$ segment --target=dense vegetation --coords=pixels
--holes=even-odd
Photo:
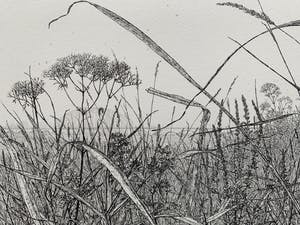
[[[252,38],[235,50],[217,70],[208,83],[202,88],[171,56],[140,30],[121,17],[98,5],[85,1],[79,1],[69,7],[67,15],[75,4],[82,2],[87,2],[136,36],[173,67],[194,86],[200,90],[192,100],[152,88],[146,90],[154,97],[161,97],[186,106],[186,110],[190,107],[198,107],[202,112],[202,117],[198,127],[186,127],[179,130],[172,130],[171,125],[181,119],[184,115],[166,126],[152,124],[153,100],[150,112],[146,113],[141,107],[139,97],[141,80],[126,62],[110,59],[104,56],[85,53],[75,54],[60,58],[38,78],[34,78],[29,71],[27,80],[16,82],[8,95],[23,111],[31,126],[25,127],[23,118],[7,110],[17,123],[17,130],[5,125],[0,127],[1,150],[0,185],[0,224],[103,224],[108,225],[141,224],[298,224],[300,216],[299,193],[300,160],[299,147],[299,113],[290,97],[283,95],[279,87],[273,83],[264,83],[259,90],[265,97],[263,102],[259,103],[257,99],[248,99],[243,95],[231,104],[227,97],[219,101],[205,89],[237,51],[243,49],[298,91],[300,90],[295,81],[273,33],[276,29],[296,41],[294,37],[282,29],[289,26],[298,26],[298,21],[277,25],[261,9],[261,13],[233,3],[220,3],[223,5],[237,8],[263,21],[266,26],[266,31]],[[289,79],[282,75],[244,47],[257,37],[269,33],[274,40],[289,74]],[[45,82],[53,84],[68,100],[79,116],[72,120],[67,119],[71,112],[67,109],[62,113],[57,111],[56,104],[46,88]],[[205,94],[220,109],[215,124],[209,119],[213,116],[208,107],[195,101],[196,96]],[[137,108],[123,94],[129,89],[136,88],[137,98]],[[51,106],[52,112],[46,112],[42,109],[45,101]],[[113,115],[107,120],[109,109],[113,109]],[[133,123],[133,116],[137,119],[138,124]],[[156,79],[159,63],[154,74]]]

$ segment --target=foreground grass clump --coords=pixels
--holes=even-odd
[[[66,61],[73,57],[84,60],[96,58],[86,53],[60,59],[45,73],[45,77],[54,80],[80,115],[77,120],[67,122],[68,111],[58,118],[54,102],[44,87],[45,81],[29,76],[29,80],[15,83],[9,95],[24,111],[32,127],[25,127],[22,120],[11,113],[18,125],[18,129],[1,128],[2,155],[1,160],[1,209],[1,220],[7,224],[133,224],[148,222],[154,224],[171,224],[175,223],[200,224],[216,220],[221,224],[267,224],[282,218],[292,224],[297,224],[298,216],[287,192],[283,189],[272,169],[276,171],[296,201],[298,197],[299,157],[298,149],[299,117],[291,110],[292,102],[285,97],[281,97],[280,89],[273,83],[263,85],[261,91],[267,98],[259,107],[252,101],[251,107],[245,97],[235,101],[235,117],[240,125],[236,127],[224,126],[223,112],[221,110],[215,125],[209,130],[208,125],[168,132],[159,129],[155,132],[149,133],[150,123],[144,123],[151,118],[152,112],[148,115],[139,114],[139,107],[134,113],[139,116],[140,126],[130,126],[134,121],[119,121],[125,118],[119,115],[130,115],[129,109],[134,110],[133,106],[119,94],[120,89],[124,94],[125,88],[138,88],[140,82],[125,63],[127,69],[119,70],[112,67],[120,64],[116,61],[112,64],[104,57],[107,70],[101,69],[105,76],[91,76],[93,69],[84,70],[79,65],[87,65],[88,61],[71,67]],[[43,113],[40,99],[47,96],[53,107],[52,121]],[[118,83],[117,79],[123,76],[124,70],[134,83]],[[109,122],[105,118],[108,107],[115,105],[115,110]],[[72,99],[68,94],[74,87],[81,97]],[[98,105],[99,99],[106,99],[106,107],[93,110]],[[250,118],[250,107],[256,112],[253,122]],[[120,128],[119,123],[128,125],[126,130]],[[89,114],[96,112],[96,118]],[[63,66],[73,69],[65,70]]]
[[[259,13],[238,4],[230,3],[219,4],[239,9],[266,22],[266,31],[259,34],[244,44],[237,42],[240,46],[223,63],[204,87],[198,84],[182,66],[154,41],[137,27],[113,12],[96,4],[86,1],[77,1],[72,4],[64,16],[68,15],[74,5],[84,2],[89,4],[133,34],[171,65],[199,91],[192,99],[154,89],[160,64],[156,66],[154,87],[147,90],[153,97],[148,115],[141,107],[139,96],[140,80],[137,72],[132,72],[130,66],[123,62],[92,54],[73,54],[59,59],[43,73],[43,78],[33,78],[29,71],[27,80],[16,82],[8,96],[21,107],[30,126],[25,126],[25,119],[8,110],[16,122],[18,128],[0,127],[1,153],[0,182],[0,220],[2,224],[139,224],[255,224],[298,224],[300,215],[299,194],[299,114],[290,98],[282,95],[278,86],[272,83],[263,84],[261,91],[265,96],[265,101],[260,104],[257,99],[249,101],[244,95],[241,100],[235,99],[233,108],[227,96],[219,102],[206,88],[236,52],[242,49],[299,91],[299,88],[294,80],[290,81],[246,49],[245,45],[261,35],[271,34],[276,45],[281,50],[272,31],[290,26],[297,26],[297,21],[277,26],[264,12]],[[164,126],[151,124],[154,108],[154,95],[186,106],[182,115]],[[74,109],[62,113],[57,110],[54,100],[46,89],[46,79],[53,83]],[[197,107],[200,112],[200,121],[181,130],[167,129],[182,118],[189,107]],[[205,94],[219,109],[216,122],[210,124],[211,113],[209,109],[195,100],[199,94]],[[135,88],[137,92],[137,103],[133,104],[126,97],[127,88]],[[44,107],[47,102],[53,111],[44,112]],[[283,54],[281,55],[286,67],[289,68]],[[225,119],[225,115],[230,119],[230,124]],[[50,24],[58,20],[63,17],[53,20]]]

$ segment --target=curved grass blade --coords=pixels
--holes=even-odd
[[[167,99],[176,103],[182,104],[186,106],[188,105],[194,107],[198,107],[202,109],[203,110],[209,110],[206,107],[199,103],[195,101],[189,102],[191,101],[181,96],[174,94],[167,93],[153,88],[149,88],[145,90],[150,94],[151,94]]]
[[[219,73],[222,69],[227,63],[241,48],[249,43],[255,39],[269,32],[270,31],[264,31],[256,35],[244,43],[232,53],[228,57],[216,71],[213,76],[212,76],[204,87],[203,87],[196,82],[179,63],[147,35],[142,31],[134,25],[122,17],[111,11],[97,4],[93,3],[89,1],[83,1],[76,1],[71,4],[68,9],[67,13],[54,19],[49,23],[49,27],[55,22],[68,15],[70,12],[73,6],[79,3],[87,3],[94,7],[108,17],[117,23],[122,27],[130,32],[152,49],[153,51],[161,57],[182,75],[186,79],[194,86],[200,90],[215,104],[235,123],[238,124],[235,118],[212,96],[209,92],[205,90],[206,88]],[[279,25],[270,29],[274,30],[289,27],[296,26],[300,26],[300,20],[297,20]]]
[[[179,157],[181,159],[194,156],[194,155],[201,154],[211,154],[217,157],[219,157],[215,154],[214,153],[219,150],[217,149],[210,149],[208,150],[194,150],[186,151],[180,154]]]
[[[195,87],[203,93],[213,102],[220,108],[233,120],[235,119],[207,90],[206,92],[206,87],[212,82],[212,78],[208,81],[206,85],[203,87],[191,77],[187,71],[171,56],[161,47],[146,34],[141,30],[137,27],[122,17],[111,11],[97,4],[93,3],[89,1],[76,1],[71,4],[68,9],[67,13],[54,19],[49,23],[49,27],[55,22],[68,15],[70,12],[73,6],[79,3],[87,3],[94,7],[108,17],[117,23],[122,27],[134,35],[154,51],[158,55],[166,61],[170,65],[176,70],[188,81]]]
[[[184,111],[181,116],[177,119],[172,121],[163,127],[161,128],[155,129],[152,131],[156,131],[162,129],[163,129],[173,124],[183,118],[187,110],[190,106],[193,107],[198,107],[202,109],[203,113],[203,115],[200,127],[201,127],[201,131],[205,129],[205,127],[209,121],[210,117],[210,109],[209,111],[206,107],[199,103],[193,100],[202,92],[197,93],[191,100],[189,100],[179,95],[167,93],[156,89],[154,88],[149,88],[145,90],[150,94],[158,96],[169,100],[177,103],[185,105],[186,107]]]
[[[152,225],[156,225],[156,224],[152,216],[147,208],[139,198],[138,196],[132,188],[127,178],[113,163],[106,155],[94,148],[85,144],[79,143],[81,144],[76,144],[81,147],[82,147],[92,155],[102,164],[108,169],[113,176],[118,182],[126,193],[135,204],[138,208],[145,216]]]
[[[43,224],[39,221],[41,220],[45,220],[44,216],[39,212],[37,205],[32,196],[30,193],[28,185],[23,175],[19,174],[16,174],[16,179],[23,199],[31,218],[33,218],[33,222],[35,225],[39,225]],[[3,141],[4,141],[5,145],[6,148],[11,158],[11,160],[13,164],[14,169],[22,171],[21,163],[17,155],[17,152],[18,146],[13,145],[9,140],[8,136],[5,131],[1,126],[0,128],[0,136]]]
[[[199,85],[185,70],[182,66],[161,47],[155,42],[147,35],[137,27],[122,17],[118,15],[112,11],[92,2],[83,0],[81,1],[76,1],[71,4],[68,9],[67,13],[49,22],[49,28],[53,22],[55,22],[69,14],[73,6],[79,3],[87,3],[94,7],[108,17],[117,23],[122,27],[127,30],[134,35],[148,46],[157,54],[163,58],[166,61],[181,74],[189,81],[197,86],[199,86]]]
[[[171,215],[159,215],[155,217],[158,218],[172,218],[179,221],[183,222],[190,225],[203,225],[203,224],[197,221],[192,218],[188,217],[184,217]],[[227,209],[223,208],[219,208],[221,209],[215,214],[214,215],[207,218],[206,223],[210,223],[218,219],[231,210],[235,208],[235,206],[232,207]]]

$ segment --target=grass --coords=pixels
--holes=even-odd
[[[290,39],[297,40],[282,29],[286,27],[300,25],[297,21],[277,25],[263,12],[262,4],[260,13],[235,3],[220,3],[219,5],[236,8],[267,23],[266,30],[242,44],[236,41],[239,46],[222,64],[204,86],[197,83],[192,77],[177,61],[141,30],[122,17],[99,5],[86,1],[78,1],[70,5],[66,14],[50,22],[49,26],[67,15],[76,4],[87,3],[137,37],[177,71],[191,84],[199,90],[192,99],[155,89],[159,68],[159,62],[155,69],[153,87],[146,90],[152,97],[150,112],[145,113],[140,104],[140,79],[137,71],[133,72],[129,65],[116,59],[112,60],[104,56],[84,53],[71,55],[61,58],[45,71],[43,79],[33,78],[30,71],[26,74],[29,79],[15,83],[9,95],[22,110],[31,127],[25,127],[25,122],[12,112],[6,109],[17,124],[17,129],[13,129],[8,126],[0,126],[1,153],[0,162],[0,224],[153,224],[193,224],[298,224],[300,212],[299,197],[300,156],[299,151],[299,111],[292,108],[292,102],[287,96],[283,96],[276,84],[266,83],[260,91],[265,95],[265,102],[259,105],[258,101],[249,100],[243,95],[231,105],[228,96],[236,81],[233,81],[225,98],[220,101],[206,89],[230,59],[241,49],[245,51],[297,90],[299,90],[275,36],[275,29],[284,32]],[[292,81],[285,77],[245,48],[247,44],[263,34],[270,34],[273,40]],[[171,121],[164,126],[152,124],[152,116],[155,112],[154,103],[157,98],[164,98],[187,107],[177,120],[172,113]],[[44,86],[47,79],[53,82],[66,97],[80,116],[72,121],[66,121],[70,113],[67,109],[60,117],[54,102]],[[188,126],[178,131],[171,126],[183,118],[189,107],[198,107],[201,111],[201,117],[193,127]],[[195,100],[200,93],[206,95],[210,102],[219,107],[216,123],[209,121],[212,116],[208,106],[200,103]],[[127,88],[136,88],[137,103],[133,105],[125,95]],[[46,99],[52,107],[51,118],[45,115],[41,98]],[[110,121],[105,120],[109,109],[114,109]],[[126,129],[121,129],[119,124],[127,124]],[[235,125],[230,126],[226,117]],[[99,101],[103,107],[98,107]]]

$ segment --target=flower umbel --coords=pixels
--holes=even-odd
[[[136,85],[140,83],[140,81],[137,76],[131,72],[131,69],[129,65],[122,61],[121,62],[117,61],[113,61],[111,64],[111,70],[112,76],[115,80],[115,81],[123,86],[129,86]]]
[[[38,96],[44,93],[44,81],[38,78],[34,78],[30,80],[19,81],[14,84],[8,96],[11,98],[13,98],[13,102],[17,102],[18,101],[24,105],[28,105],[38,98]]]
[[[44,77],[46,77],[58,84],[59,88],[64,88],[68,87],[68,81],[74,82],[74,76],[78,76],[89,80],[93,82],[99,81],[105,84],[106,83],[111,80],[114,80],[122,86],[129,86],[138,84],[137,77],[130,70],[130,66],[125,63],[126,62],[110,61],[107,57],[100,55],[101,56],[84,53],[82,54],[73,54],[69,56],[58,59],[56,63],[51,66],[50,69],[44,72]]]

